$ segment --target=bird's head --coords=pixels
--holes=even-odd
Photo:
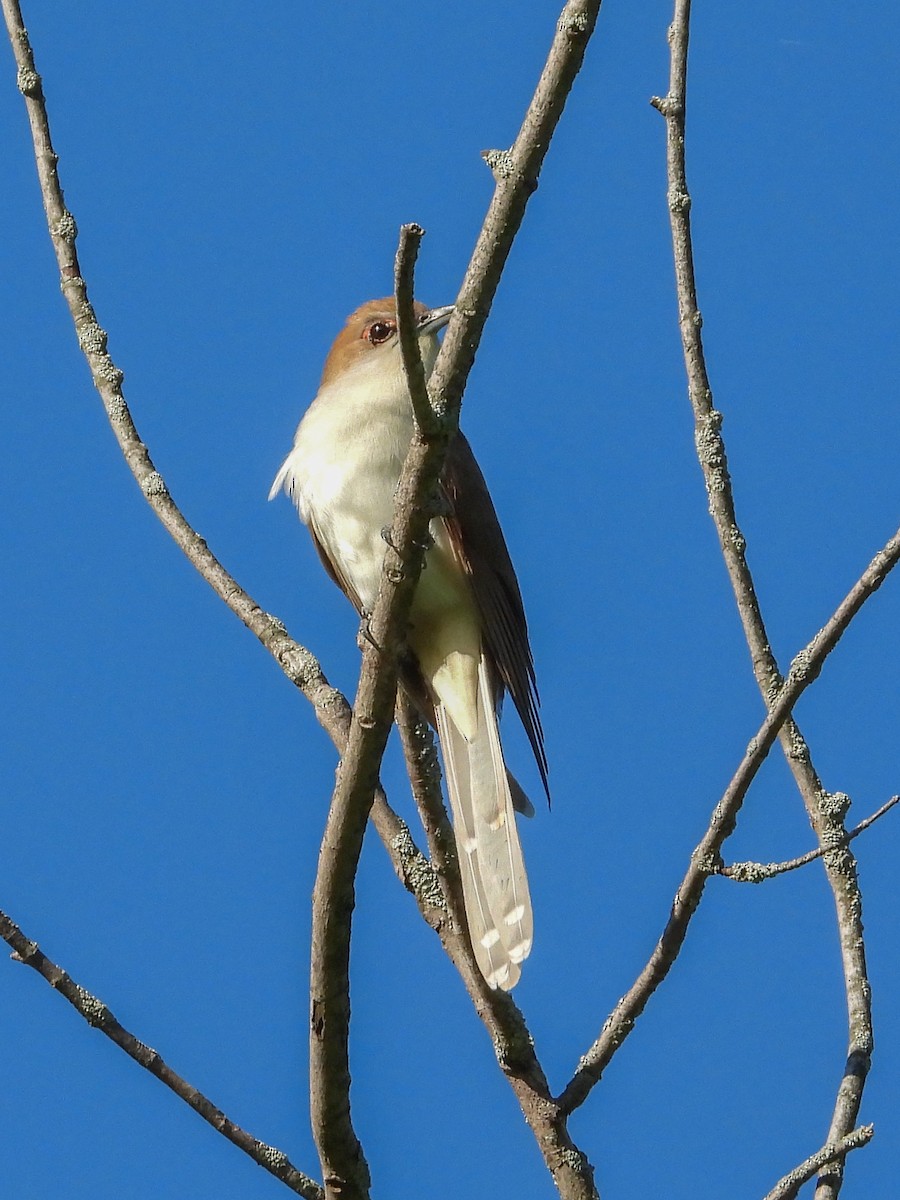
[[[383,374],[394,378],[402,369],[397,323],[396,303],[393,296],[366,302],[350,314],[342,330],[334,342],[325,363],[320,388],[336,383],[349,371],[371,371],[373,377]],[[439,348],[437,334],[448,322],[454,310],[453,305],[432,309],[416,301],[414,305],[420,350],[426,377],[431,373]]]

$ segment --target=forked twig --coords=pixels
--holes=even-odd
[[[732,489],[721,431],[722,415],[715,409],[704,354],[694,272],[690,220],[690,201],[685,168],[685,116],[690,0],[675,0],[673,21],[669,31],[671,58],[670,82],[667,96],[652,101],[666,119],[668,192],[680,327],[690,398],[694,414],[697,450],[709,497],[709,504],[749,649],[757,684],[767,704],[778,694],[782,679],[771,648],[746,557],[746,541],[737,522]],[[861,898],[855,860],[848,846],[823,858],[836,907],[848,1009],[849,1046],[843,1078],[839,1086],[827,1141],[837,1145],[855,1127],[869,1066],[873,1040],[870,993],[866,970]],[[845,807],[824,788],[813,765],[808,747],[795,721],[788,720],[779,734],[781,745],[820,845],[826,848],[846,839]],[[816,1200],[835,1200],[841,1187],[842,1159],[838,1159],[819,1181]]]
[[[880,808],[849,831],[833,846],[820,845],[817,849],[783,862],[764,863],[749,861],[719,866],[714,873],[738,882],[760,883],[777,876],[793,871],[822,857],[831,850],[841,849],[876,822],[900,801],[900,795],[894,795]]]
[[[900,561],[900,531],[878,552],[825,626],[795,658],[793,665],[756,735],[751,739],[742,762],[716,806],[705,835],[692,854],[691,863],[677,891],[666,927],[641,974],[607,1019],[598,1038],[582,1058],[572,1078],[558,1100],[566,1113],[581,1105],[620,1046],[624,1042],[654,991],[661,985],[682,947],[690,921],[700,902],[707,878],[718,870],[722,844],[733,831],[743,799],[790,713],[804,691],[815,681],[827,657],[866,600],[877,590],[890,570]],[[841,820],[847,808],[837,795],[820,798],[820,808],[830,807]],[[838,853],[850,854],[846,847]]]
[[[379,714],[392,690],[390,665],[384,675],[364,665],[359,704],[363,707],[349,733],[347,702],[328,683],[313,655],[289,638],[281,622],[261,610],[215,558],[178,509],[137,432],[122,393],[122,373],[108,354],[106,337],[89,302],[75,251],[76,223],[63,202],[42,91],[17,0],[2,0],[31,124],[42,195],[66,296],[79,338],[120,447],[148,502],[187,557],[225,602],[276,657],[286,674],[311,699],[318,717],[345,755],[336,813],[330,817],[326,843],[337,882],[333,895],[348,895],[343,885],[352,877],[354,851],[359,835],[359,813],[367,811],[377,782],[378,743],[382,741]],[[512,148],[491,164],[498,185],[461,291],[462,307],[450,329],[430,390],[445,430],[453,427],[468,372],[499,277],[554,130],[596,22],[601,0],[569,0],[561,14],[548,59],[520,132]],[[412,888],[424,873],[413,869],[418,857],[408,833],[380,796],[376,796],[373,814],[399,873]],[[549,1148],[544,1155],[564,1196],[589,1198],[595,1194],[589,1164],[573,1147]],[[415,464],[405,473],[406,489],[399,502],[394,542],[403,547],[404,504],[412,505],[415,489],[408,484],[420,470],[426,474],[436,459],[425,453],[429,465]],[[416,891],[421,910],[429,911],[430,900],[424,891]],[[389,611],[384,618],[389,627],[393,619]],[[406,572],[405,562],[393,570]]]
[[[378,600],[371,624],[375,646],[366,646],[351,730],[322,848],[330,847],[326,869],[332,874],[331,883],[319,893],[352,905],[352,883],[366,814],[386,741],[396,686],[397,655],[404,633],[403,620],[420,567],[428,519],[425,502],[437,479],[449,441],[456,428],[463,391],[499,279],[569,91],[580,66],[600,8],[600,0],[569,0],[562,11],[547,61],[516,141],[504,157],[504,170],[494,170],[496,189],[468,268],[428,390],[436,422],[427,417],[412,442],[397,493],[392,541],[403,553],[389,546]],[[348,1005],[333,990],[345,988],[349,930],[349,909],[333,917],[322,911],[321,922],[332,930],[327,943],[313,944],[313,955],[331,959],[328,969],[314,970],[313,1007],[327,1002],[325,984],[330,990],[332,1019],[323,1040],[329,1044],[330,1068],[312,1067],[320,1081],[336,1080],[331,1103],[321,1108],[315,1123],[327,1133],[330,1115],[337,1111],[338,1145],[345,1167],[337,1176],[350,1184],[359,1162],[358,1145],[349,1123],[349,1077],[346,1054]],[[594,1200],[593,1171],[585,1156],[570,1144],[562,1119],[558,1122],[561,1137],[540,1146],[560,1193],[569,1200]],[[547,1105],[549,1092],[542,1072],[518,1074],[507,1068],[523,1109]],[[418,384],[413,363],[411,386]],[[329,1183],[329,1166],[325,1166],[326,1188]]]
[[[800,1188],[805,1183],[824,1167],[844,1157],[851,1151],[866,1145],[874,1135],[874,1125],[860,1126],[835,1143],[828,1143],[783,1177],[765,1196],[763,1200],[794,1200]]]
[[[697,443],[714,517],[761,688],[770,707],[767,718],[714,813],[709,829],[692,856],[692,863],[676,895],[670,918],[657,946],[637,981],[616,1007],[559,1100],[567,1112],[582,1103],[675,960],[709,874],[720,866],[720,848],[733,827],[743,796],[773,741],[788,721],[793,704],[818,673],[825,658],[862,604],[877,588],[900,557],[900,535],[896,535],[874,559],[826,626],[796,658],[786,681],[782,681],[770,649],[745,555],[745,542],[737,526],[720,427],[721,419],[713,408],[702,345],[694,279],[689,217],[690,203],[684,165],[684,120],[690,0],[676,0],[674,21],[670,29],[671,73],[669,94],[652,102],[666,117],[669,176],[668,201],[672,225],[680,322],[691,395],[697,422]],[[815,804],[820,842],[833,845],[839,835],[832,824],[844,816],[816,781]],[[796,758],[799,733],[790,721],[787,738]],[[823,832],[826,821],[832,822],[830,838]]]

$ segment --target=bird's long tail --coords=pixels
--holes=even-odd
[[[533,920],[527,879],[501,745],[486,663],[482,656],[478,670],[477,721],[474,736],[467,740],[455,725],[442,701],[435,704],[436,723],[445,761],[447,785],[451,803],[469,932],[478,965],[489,985],[509,991],[520,977],[520,964],[529,954],[533,938]]]

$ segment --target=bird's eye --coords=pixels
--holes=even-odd
[[[365,330],[364,337],[373,345],[378,345],[384,343],[392,336],[395,331],[396,327],[393,322],[383,321],[376,321]]]

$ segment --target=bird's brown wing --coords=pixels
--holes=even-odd
[[[354,606],[358,614],[362,617],[362,608],[360,599],[355,590],[340,570],[339,566],[329,555],[315,525],[311,515],[306,522],[316,551],[328,575],[344,593]]]
[[[530,742],[548,799],[547,763],[538,708],[539,700],[524,608],[517,579],[486,483],[466,438],[459,432],[451,445],[442,479],[448,510],[443,519],[457,558],[470,579],[483,622],[485,652],[494,674],[511,696]]]

